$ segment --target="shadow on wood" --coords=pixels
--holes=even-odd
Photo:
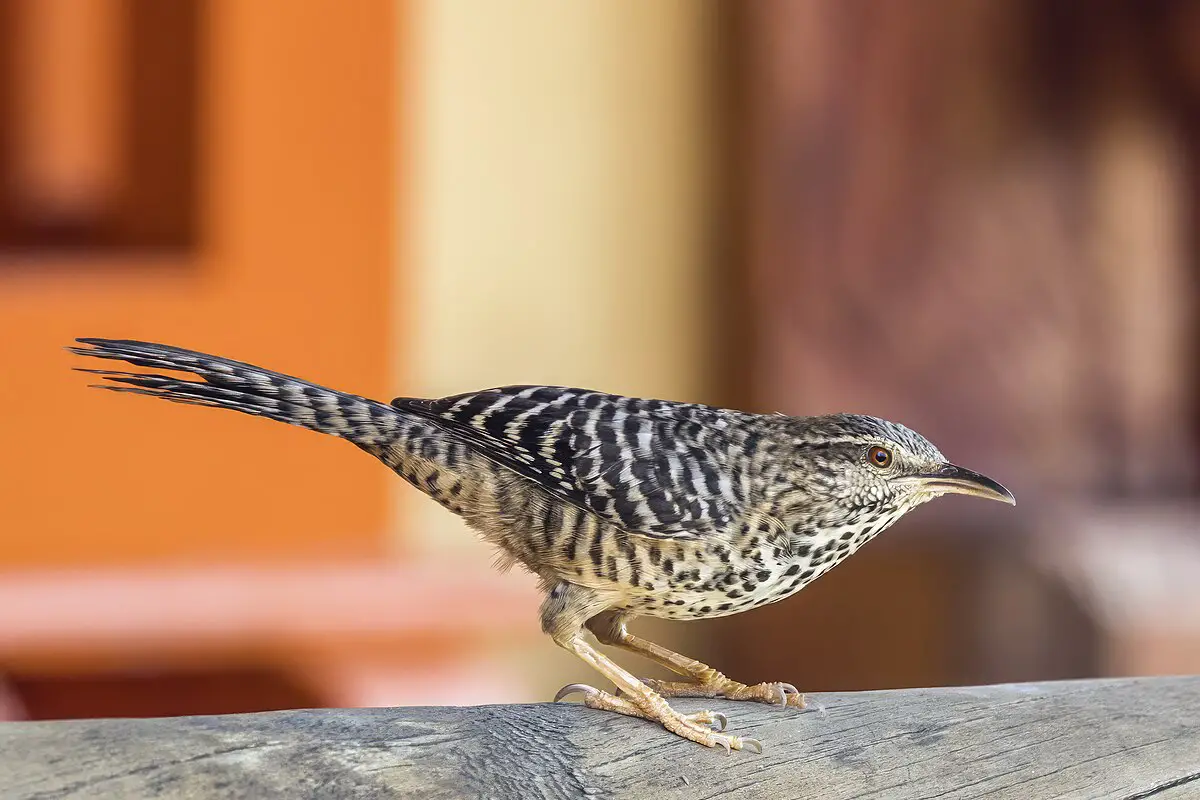
[[[731,729],[763,740],[764,755],[708,750],[670,735],[650,723],[571,705],[538,705],[294,711],[205,717],[0,723],[0,796],[7,798],[410,797],[549,798],[885,798],[1178,798],[1200,796],[1200,676],[830,694],[809,697],[814,710],[800,711],[724,701],[706,704],[729,715]],[[701,701],[676,701],[684,711],[705,707]]]

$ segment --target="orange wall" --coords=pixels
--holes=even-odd
[[[87,390],[85,377],[68,369],[76,360],[60,349],[80,335],[151,339],[224,354],[383,399],[400,392],[389,384],[392,280],[394,51],[393,4],[384,0],[350,3],[227,0],[202,4],[201,239],[197,251],[156,256],[113,254],[0,256],[0,567],[381,553],[389,505],[386,470],[347,444],[301,430],[233,414]]]

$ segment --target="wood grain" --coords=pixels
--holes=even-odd
[[[730,715],[730,729],[760,738],[767,746],[764,755],[707,750],[668,735],[649,723],[566,704],[297,711],[206,717],[0,723],[0,798],[191,798],[228,797],[347,798],[352,797],[501,798],[805,798],[1118,798],[1128,800],[1200,797],[1200,677],[1171,677],[812,695],[814,709],[805,712],[716,700],[708,705]],[[701,709],[701,701],[677,701],[681,709]]]

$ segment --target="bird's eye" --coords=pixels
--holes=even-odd
[[[868,454],[868,460],[872,465],[882,469],[889,467],[893,459],[892,453],[888,449],[878,446],[874,446],[869,449]]]

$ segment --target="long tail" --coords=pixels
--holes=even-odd
[[[175,402],[223,408],[275,420],[344,438],[377,455],[400,436],[406,420],[397,410],[383,403],[331,389],[245,363],[166,345],[136,341],[95,338],[78,338],[78,343],[91,346],[67,348],[78,355],[123,361],[141,367],[192,373],[202,380],[189,380],[159,374],[76,368],[100,376],[108,383],[98,384],[97,388],[148,395]]]

